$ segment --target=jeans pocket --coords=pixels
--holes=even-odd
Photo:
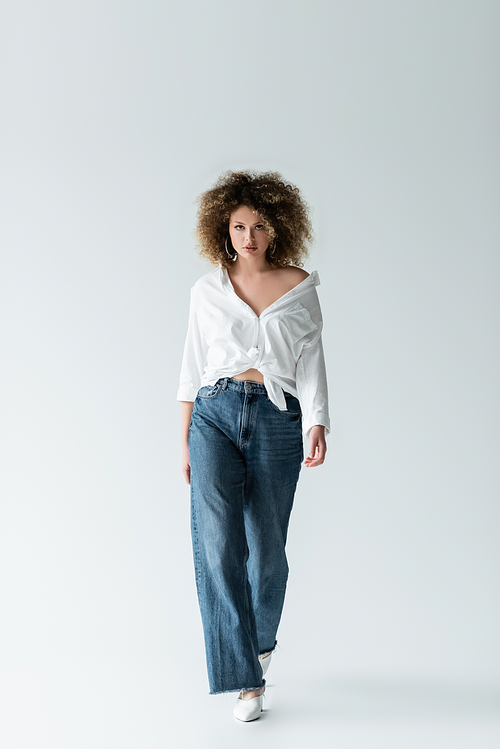
[[[202,387],[198,390],[197,397],[203,399],[210,399],[214,398],[218,395],[221,390],[221,384],[222,383],[218,382],[213,385],[207,386]]]
[[[288,409],[284,411],[280,409],[268,398],[268,402],[272,409],[287,418],[301,419],[302,415],[300,404],[299,400],[295,397],[288,393],[285,393],[285,397],[287,408]]]

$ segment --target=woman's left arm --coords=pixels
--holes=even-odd
[[[306,467],[314,467],[320,465],[324,462],[326,453],[326,436],[330,430],[330,423],[328,403],[328,388],[322,338],[322,315],[316,291],[307,306],[314,327],[302,342],[302,349],[296,365],[296,384],[298,395],[302,410],[304,435],[309,437],[309,453],[304,463]]]

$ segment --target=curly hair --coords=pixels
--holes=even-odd
[[[308,213],[308,207],[297,187],[284,181],[283,177],[277,172],[260,173],[252,171],[243,171],[239,172],[227,171],[220,176],[214,186],[200,195],[198,199],[197,225],[195,233],[200,250],[200,255],[216,266],[230,267],[233,261],[226,252],[225,243],[229,233],[228,228],[231,213],[239,206],[244,205],[256,211],[262,218],[264,226],[270,238],[270,243],[267,253],[267,260],[273,267],[302,266],[304,257],[308,254],[308,246],[312,239],[312,228]]]

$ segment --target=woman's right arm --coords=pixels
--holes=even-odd
[[[189,401],[182,401],[181,430],[182,460],[182,472],[187,483],[190,484],[190,468],[189,445],[188,441],[189,435],[189,428],[193,406],[193,402]]]
[[[182,472],[187,483],[190,484],[190,465],[188,439],[191,416],[195,399],[200,386],[207,359],[208,346],[200,324],[198,304],[198,296],[192,288],[191,293],[191,298],[188,328],[185,344],[177,400],[182,401],[181,430]]]

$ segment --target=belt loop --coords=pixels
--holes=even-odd
[[[221,389],[223,390],[227,389],[228,383],[229,378],[225,377],[227,378],[223,378],[222,383]]]

